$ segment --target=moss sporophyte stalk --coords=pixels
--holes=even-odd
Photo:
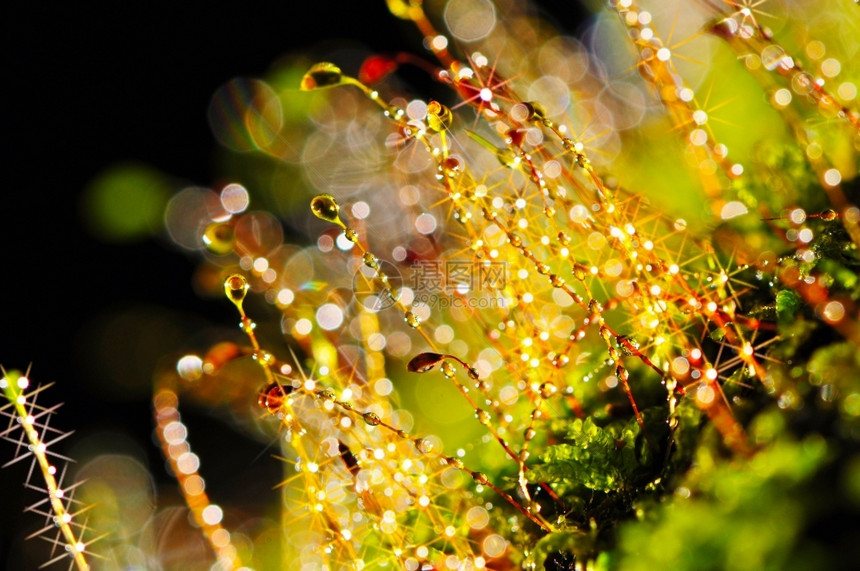
[[[735,569],[840,568],[855,545],[860,497],[860,323],[858,169],[860,126],[857,99],[860,11],[854,2],[757,2],[643,3],[621,0],[595,5],[592,23],[577,38],[557,32],[530,7],[513,1],[455,0],[426,8],[417,0],[388,0],[393,16],[417,24],[425,54],[367,54],[354,73],[338,61],[285,63],[264,79],[227,84],[212,99],[233,127],[212,126],[226,147],[252,153],[221,192],[190,188],[175,194],[164,217],[171,237],[200,258],[196,289],[228,298],[239,312],[239,331],[187,352],[173,371],[159,371],[154,399],[158,438],[195,525],[209,544],[216,568],[377,569]],[[271,444],[284,473],[265,523],[243,525],[238,507],[205,491],[206,459],[192,454],[178,406],[185,397],[214,411],[227,409],[234,424]],[[432,98],[414,94],[398,75],[407,66],[435,81]],[[121,561],[120,539],[107,537],[112,557]],[[284,241],[284,224],[308,242]]]

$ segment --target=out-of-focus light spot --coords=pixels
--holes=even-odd
[[[789,218],[793,224],[801,224],[805,221],[807,216],[805,211],[801,208],[797,208],[792,210],[789,214]]]
[[[313,325],[310,319],[302,318],[297,320],[294,326],[295,332],[300,335],[306,335],[310,333],[312,329]]]
[[[667,47],[662,47],[657,51],[656,56],[658,60],[663,61],[668,61],[671,57],[671,51]]]
[[[707,132],[705,130],[697,128],[690,132],[689,137],[690,142],[694,145],[698,146],[702,146],[707,142],[708,138]]]
[[[738,201],[729,201],[722,207],[720,215],[723,220],[728,220],[748,213],[747,207],[742,203]]]
[[[710,386],[706,384],[702,384],[697,388],[695,396],[696,400],[702,405],[706,406],[711,404],[716,396],[714,389]]]
[[[182,379],[189,381],[194,381],[200,378],[203,373],[203,361],[198,355],[186,355],[179,359],[177,363],[177,371]]]
[[[341,308],[337,305],[333,303],[327,303],[318,308],[316,315],[317,322],[321,328],[327,331],[331,331],[337,329],[343,324],[344,318],[344,314]]]
[[[825,76],[831,78],[837,76],[841,71],[841,63],[837,59],[833,58],[826,58],[821,64],[821,73]]]
[[[261,274],[267,270],[269,266],[269,263],[267,259],[263,257],[259,257],[254,260],[252,266],[254,271]]]
[[[370,213],[370,207],[365,201],[359,201],[352,205],[351,211],[354,218],[359,219],[364,219],[368,217]]]
[[[492,31],[496,24],[496,11],[493,3],[488,0],[449,0],[444,10],[443,15],[446,24],[452,35],[459,40],[465,42],[475,41],[485,38]]]
[[[842,179],[841,173],[835,168],[831,168],[826,171],[823,176],[824,182],[827,186],[834,187],[841,183]]]
[[[406,206],[416,205],[420,198],[420,191],[414,185],[407,185],[400,188],[398,195],[402,204]],[[426,116],[426,104],[424,104],[424,116]]]
[[[215,525],[221,523],[223,516],[223,510],[219,506],[214,504],[211,504],[202,510],[202,517],[204,521],[209,525]]]
[[[163,222],[162,214],[171,191],[170,186],[165,176],[153,168],[140,164],[120,164],[111,167],[97,175],[84,190],[81,200],[82,213],[88,229],[97,237],[108,242],[126,242],[139,240],[155,233],[160,229]]]
[[[453,328],[448,325],[439,325],[434,331],[434,337],[437,342],[444,344],[450,343],[454,338],[454,332]]]
[[[187,437],[187,429],[183,423],[179,421],[172,421],[165,426],[162,430],[163,436],[167,443],[173,445],[179,445],[185,442]]]
[[[379,351],[383,350],[386,344],[386,339],[384,335],[377,332],[378,333],[373,333],[368,337],[367,342],[368,348],[375,351]]]
[[[317,241],[317,247],[323,252],[328,252],[332,250],[334,246],[334,239],[330,235],[326,234],[322,234]]]
[[[528,90],[527,95],[530,100],[536,101],[540,101],[544,108],[546,115],[551,117],[564,113],[570,105],[570,87],[559,77],[552,75],[544,75],[533,82]]]
[[[297,157],[292,145],[286,144],[282,131],[284,116],[281,101],[276,92],[262,80],[243,78],[235,78],[217,89],[210,102],[207,115],[213,133],[220,143],[231,150],[242,152],[257,150],[268,150],[276,154],[282,159],[295,160]]]
[[[679,376],[683,376],[687,374],[690,369],[690,365],[688,360],[684,357],[679,356],[672,360],[671,366],[673,374]]]
[[[831,301],[826,303],[821,313],[826,320],[832,323],[838,323],[845,317],[845,309],[842,303],[838,301]]]
[[[806,44],[806,52],[810,59],[816,60],[820,59],[824,56],[826,49],[823,43],[819,41],[815,40]]]
[[[338,248],[343,251],[349,251],[354,247],[354,243],[347,238],[344,232],[341,232],[336,238],[335,242]]]
[[[385,378],[381,378],[374,382],[374,390],[378,395],[382,396],[386,396],[390,394],[393,390],[393,383],[389,379]]]
[[[790,104],[792,99],[792,94],[788,89],[784,88],[780,88],[774,92],[773,97],[773,101],[776,106],[780,107],[784,107]]]
[[[431,234],[437,228],[437,222],[434,216],[428,213],[422,213],[415,219],[414,226],[419,233],[426,235]]]
[[[616,258],[611,259],[606,261],[603,269],[605,274],[610,277],[618,277],[624,269],[622,262]]]
[[[223,188],[220,194],[220,200],[223,207],[226,211],[232,214],[237,214],[245,211],[249,205],[250,199],[249,193],[242,185],[236,184],[229,184]]]
[[[623,298],[628,297],[633,294],[635,290],[633,284],[631,280],[619,280],[616,284],[615,289],[618,296]]]
[[[184,474],[189,475],[198,471],[200,464],[199,458],[196,454],[189,452],[184,452],[176,459],[177,469]]]
[[[285,306],[289,305],[293,302],[295,298],[295,294],[291,289],[287,288],[282,288],[278,293],[276,299],[278,304]]]
[[[850,82],[842,82],[838,87],[836,92],[838,97],[844,101],[849,102],[855,99],[858,91],[857,87],[854,83]]]
[[[482,544],[483,553],[489,558],[493,558],[498,557],[504,553],[507,548],[507,543],[503,536],[496,534],[491,534],[485,538]]]
[[[190,496],[200,495],[205,489],[205,481],[200,476],[195,474],[185,479],[183,486],[185,493]]]

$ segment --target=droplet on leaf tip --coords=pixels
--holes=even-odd
[[[330,194],[325,193],[315,196],[311,202],[311,209],[314,215],[323,220],[332,223],[343,226],[339,216],[339,206],[334,197]]]
[[[225,292],[228,298],[235,304],[240,306],[245,297],[250,286],[244,276],[237,274],[233,274],[226,279],[224,283]]]

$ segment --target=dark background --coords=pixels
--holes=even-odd
[[[134,307],[188,316],[188,330],[236,322],[233,307],[195,296],[190,283],[195,261],[160,238],[118,245],[101,242],[85,229],[80,213],[80,193],[101,170],[120,161],[138,160],[189,184],[207,186],[218,174],[215,146],[205,115],[212,92],[234,76],[261,76],[278,57],[293,50],[313,55],[329,39],[352,38],[376,52],[409,51],[421,54],[421,38],[411,24],[393,18],[382,0],[354,2],[244,2],[222,7],[206,2],[160,4],[6,2],[2,8],[3,162],[3,179],[0,185],[0,231],[3,235],[0,282],[0,365],[22,371],[32,364],[31,378],[38,383],[57,383],[43,395],[44,403],[66,403],[51,425],[85,434],[100,430],[124,432],[141,443],[156,479],[169,481],[156,447],[151,444],[151,407],[148,400],[97,388],[123,370],[102,370],[93,341],[94,322]],[[0,568],[20,568],[20,531],[38,526],[38,518],[21,510],[39,495],[21,489],[29,460],[0,471]],[[574,2],[542,2],[554,18],[573,31],[582,20]],[[221,446],[246,451],[249,464],[261,453],[261,445],[226,432]],[[139,363],[129,355],[127,374],[149,376],[156,363]],[[220,430],[202,411],[190,410],[198,431]],[[104,333],[126,337],[119,346],[132,347],[139,333],[131,327]],[[0,465],[12,458],[14,446],[0,442]],[[60,446],[63,452],[73,443],[75,435]],[[205,449],[196,451],[208,462]]]

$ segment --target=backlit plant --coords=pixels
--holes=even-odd
[[[857,253],[860,237],[856,182],[860,141],[856,68],[860,12],[847,0],[821,10],[812,2],[711,2],[640,5],[629,0],[609,1],[580,39],[560,35],[519,3],[452,0],[437,12],[418,1],[387,0],[393,16],[416,23],[429,54],[368,54],[350,75],[335,61],[289,63],[263,80],[237,79],[218,90],[209,111],[216,137],[232,150],[250,152],[244,179],[215,191],[193,188],[174,195],[164,219],[175,243],[202,255],[196,285],[204,293],[226,295],[239,311],[241,335],[189,353],[156,379],[156,432],[191,513],[221,568],[376,569],[762,568],[837,564],[857,526],[822,539],[809,531],[820,516],[806,490],[838,489],[849,503],[817,498],[834,514],[856,514],[860,503],[860,398]],[[230,402],[241,422],[274,440],[283,471],[277,521],[234,534],[205,491],[205,462],[191,452],[177,406],[185,394],[207,407]],[[433,83],[434,98],[415,96],[396,79],[403,66],[418,67]],[[308,233],[310,246],[285,242],[283,226]],[[252,315],[279,323],[259,336]]]

